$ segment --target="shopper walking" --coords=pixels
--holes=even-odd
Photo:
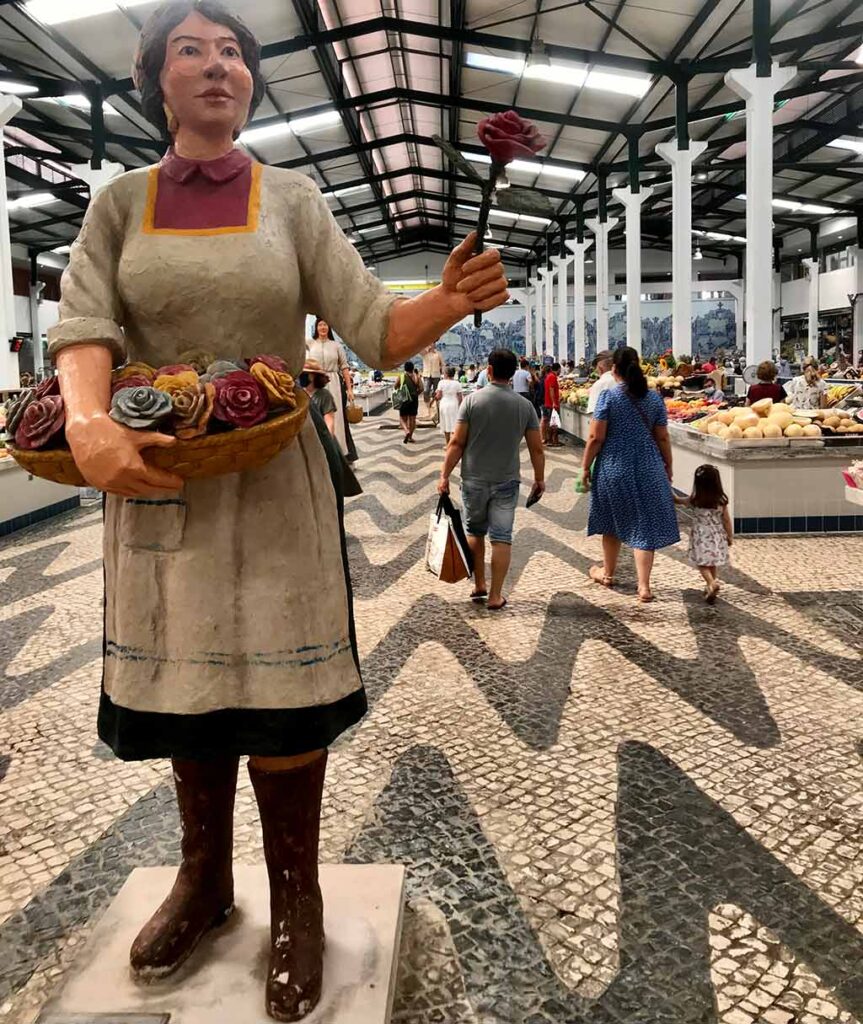
[[[560,412],[560,395],[559,384],[560,364],[556,362],[551,365],[550,371],[546,374],[544,383],[543,426],[543,441],[552,447],[560,446],[558,435],[559,427],[556,425],[552,426],[553,413],[557,413],[558,419]]]
[[[521,359],[519,365],[519,369],[517,369],[513,378],[513,391],[517,394],[531,402],[531,394],[532,376],[530,370],[528,361],[525,359]]]
[[[321,415],[331,435],[335,436],[337,409],[336,404],[327,386],[330,378],[328,373],[324,372],[319,363],[313,360],[307,359],[298,383],[309,395],[312,403]]]
[[[603,392],[596,407],[583,460],[582,477],[585,488],[591,489],[588,535],[602,535],[603,565],[590,568],[590,579],[607,587],[613,586],[621,545],[625,543],[634,550],[640,602],[653,601],[650,581],[656,551],[680,540],[670,481],[672,477],[672,457],[667,425],[667,411],[662,397],[649,389],[636,351],[628,347],[614,351],[613,364],[617,388]]]
[[[461,489],[466,515],[466,530],[474,558],[474,588],[471,598],[476,601],[487,599],[488,610],[501,610],[507,603],[502,592],[511,561],[512,532],[520,485],[520,447],[522,439],[526,441],[534,472],[534,489],[541,495],[545,490],[545,459],[535,409],[512,391],[510,383],[517,367],[516,355],[508,350],[495,350],[489,357],[489,386],[468,396],[461,406],[455,431],[448,447],[438,489],[441,494],[449,493],[450,477],[458,463],[462,462]],[[486,587],[485,542],[487,535],[491,542],[491,589]]]
[[[331,328],[325,319],[317,317],[315,321],[312,338],[306,342],[306,358],[318,363],[329,376],[328,388],[336,404],[335,435],[342,453],[347,456],[350,451],[347,439],[347,422],[345,416],[345,398],[349,401],[353,401],[353,384],[352,377],[343,346],[334,338]]]
[[[422,390],[422,381],[413,363],[409,361],[404,364],[404,371],[399,380],[398,387],[404,386],[407,390],[409,396],[407,401],[403,402],[399,409],[401,426],[405,434],[403,444],[415,443],[413,435],[415,431],[418,413],[419,396]]]
[[[445,438],[445,444],[449,445],[452,433],[454,432],[463,395],[463,388],[461,384],[456,378],[455,368],[451,367],[445,371],[446,376],[440,383],[435,396],[440,416],[440,426]]]
[[[423,396],[429,417],[435,416],[436,411],[432,406],[436,401],[435,397],[440,383],[444,375],[444,363],[441,355],[436,346],[432,345],[423,354],[423,371],[422,371],[424,387]]]
[[[690,537],[689,558],[698,568],[706,583],[705,601],[710,604],[714,604],[720,592],[718,568],[729,563],[729,548],[733,543],[733,527],[730,515],[728,498],[724,491],[719,470],[711,464],[704,464],[696,469],[692,494],[687,498],[675,499],[677,504],[690,508],[694,515]]]

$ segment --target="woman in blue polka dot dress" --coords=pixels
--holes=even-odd
[[[650,581],[655,551],[678,542],[680,538],[671,486],[672,460],[665,404],[659,393],[649,391],[638,354],[633,348],[622,348],[614,353],[614,375],[619,385],[602,393],[596,408],[584,456],[582,473],[585,488],[591,488],[588,535],[603,535],[603,567],[595,566],[590,569],[590,578],[607,588],[613,586],[621,545],[626,544],[634,550],[640,602],[653,601]]]

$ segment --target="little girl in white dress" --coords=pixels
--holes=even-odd
[[[689,498],[676,499],[677,503],[690,508],[694,514],[690,537],[689,558],[698,567],[707,585],[705,595],[707,603],[714,604],[720,591],[718,568],[729,563],[729,549],[733,542],[733,529],[726,496],[718,470],[713,465],[703,464],[695,471],[693,491]]]

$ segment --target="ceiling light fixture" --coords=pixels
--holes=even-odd
[[[507,171],[513,171],[562,178],[574,181],[582,181],[586,176],[587,172],[541,161],[525,160],[516,159],[507,165]],[[474,163],[491,164],[491,157],[485,154],[462,152],[461,155],[466,159]]]
[[[59,105],[71,109],[89,112],[91,108],[91,103],[89,98],[85,95],[81,93],[74,93],[55,97],[44,97],[38,96],[34,97],[35,101]],[[103,114],[110,115],[117,115],[118,111],[109,103],[103,100],[102,105]]]
[[[25,84],[12,81],[5,81],[0,81],[0,93],[14,95],[30,95],[38,93],[39,89],[35,86]]]
[[[60,201],[51,193],[45,192],[36,192],[25,194],[9,200],[6,207],[10,210],[34,208],[43,206]]]
[[[66,254],[70,253],[71,249],[71,244],[65,244],[52,249],[51,252],[57,254]]]
[[[118,5],[112,0],[75,0],[74,5],[67,0],[30,0],[25,5],[26,12],[45,25],[51,25],[78,20],[101,14],[110,13],[118,10]],[[149,2],[149,0],[122,0],[124,7],[134,7]]]
[[[808,203],[780,198],[773,198],[772,205],[777,208],[802,213],[827,215],[834,214],[838,214],[840,211],[832,207],[821,204],[813,203]],[[735,197],[738,200],[745,202],[747,198],[745,194],[740,194]]]
[[[863,140],[848,138],[837,138],[825,144],[830,147],[854,152],[863,156]]]
[[[371,189],[371,184],[363,184],[361,185],[327,191],[324,194],[329,198],[339,198],[365,191]]]
[[[362,236],[370,234],[378,233],[382,231],[387,231],[386,225],[380,225],[375,227],[363,229],[358,229],[357,233]]]
[[[694,260],[703,260],[703,255],[702,251],[700,247],[696,247],[693,257]]]
[[[541,43],[543,51],[542,55],[531,50],[531,54],[527,60],[501,57],[471,51],[466,54],[466,64],[470,67],[541,81],[548,83],[608,92],[641,98],[649,91],[652,85],[652,78],[632,75],[614,71],[590,69],[584,66],[563,62],[550,62],[545,52],[545,46]]]
[[[291,134],[302,135],[320,128],[331,126],[341,121],[341,115],[336,111],[328,111],[323,113],[304,117],[295,118],[289,121],[280,121],[272,124],[249,128],[240,135],[238,141],[243,144],[256,144],[269,139]]]

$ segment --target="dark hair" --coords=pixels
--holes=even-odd
[[[319,316],[316,317],[312,337],[316,340],[319,336],[319,326],[322,322],[327,324],[328,331],[327,340],[334,340],[333,333],[328,321]]]
[[[512,379],[517,368],[518,363],[516,355],[511,350],[503,349],[497,349],[490,353],[488,359],[488,363],[491,368],[495,381],[508,381]]]
[[[522,370],[526,370],[529,369],[529,364],[527,358],[522,358],[519,365]]]
[[[404,365],[405,372],[409,374],[415,372],[415,367],[413,362],[407,361]]]
[[[594,362],[596,366],[603,362],[613,362],[613,353],[609,350],[604,350],[597,353]]]
[[[446,368],[445,373],[448,378],[454,378],[456,373],[456,368],[453,366]]]
[[[773,382],[777,375],[777,369],[774,363],[770,360],[765,360],[758,365],[756,373],[759,380],[767,382]]]
[[[472,363],[468,365],[470,370],[474,370],[476,368],[476,364]]]
[[[560,372],[561,368],[561,367],[560,363],[556,362],[554,362],[551,367],[552,371],[556,374]]]
[[[237,37],[244,61],[252,76],[253,90],[249,111],[249,120],[265,95],[266,84],[261,72],[260,43],[239,17],[233,14],[218,0],[166,0],[147,20],[142,29],[133,65],[133,79],[141,97],[142,112],[149,121],[156,126],[166,139],[171,138],[164,110],[165,99],[160,82],[160,77],[165,61],[166,47],[170,33],[190,15],[196,12],[208,20],[231,30]]]
[[[693,490],[690,499],[690,504],[694,507],[708,509],[715,509],[727,506],[729,501],[723,487],[721,477],[717,468],[710,464],[703,464],[696,469],[694,476]]]
[[[646,396],[648,389],[647,380],[641,367],[640,357],[636,350],[630,347],[624,347],[615,350],[613,358],[614,367],[618,374],[625,382],[628,392],[634,397],[640,399]]]

